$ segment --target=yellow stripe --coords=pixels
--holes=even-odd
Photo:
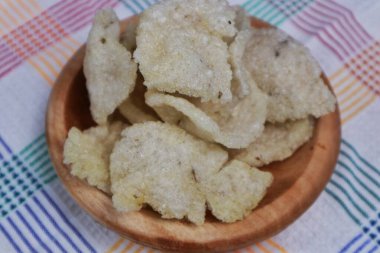
[[[119,253],[125,253],[135,245],[134,243],[130,242],[128,242],[127,246]]]
[[[355,89],[351,91],[351,93],[344,97],[345,98],[339,101],[339,104],[342,108],[342,105],[346,103],[353,97],[358,94],[358,93],[361,89],[365,89],[365,87],[359,84],[358,85]]]
[[[261,243],[257,243],[256,245],[262,252],[267,253],[271,253],[269,250],[264,247]]]
[[[355,99],[352,103],[345,107],[341,109],[341,113],[342,115],[348,111],[356,105],[363,101],[363,99],[367,97],[367,96],[371,94],[371,91],[367,90],[365,90],[360,96]]]
[[[37,55],[37,57],[47,68],[54,77],[57,77],[59,73],[58,72],[47,59],[45,55],[43,54],[45,53],[41,53]]]
[[[345,77],[341,79],[337,82],[336,83],[332,83],[332,85],[334,89],[335,90],[336,90],[343,84],[351,77],[353,76],[348,73]]]
[[[119,240],[114,243],[116,244],[114,244],[110,247],[106,253],[113,253],[116,249],[120,247],[120,245],[126,240],[122,238],[119,239]]]
[[[345,69],[344,65],[342,68],[338,70],[329,77],[329,80],[332,81],[333,80],[341,74]]]
[[[248,248],[245,249],[250,253],[256,253],[252,247],[248,247]]]
[[[49,85],[52,85],[53,83],[53,81],[45,71],[35,62],[31,58],[26,61],[31,64],[43,78],[47,81]]]
[[[35,11],[34,13],[33,10],[23,1],[22,0],[18,1],[18,2],[22,9],[23,8],[30,16],[31,17],[33,17],[35,15]]]
[[[145,247],[141,246],[139,248],[134,251],[134,253],[139,253],[143,250],[145,249],[143,248]]]
[[[56,48],[51,47],[44,51],[46,52],[46,53],[56,64],[57,65],[61,68],[63,66],[64,62],[60,58],[56,56],[56,53],[60,52],[55,49]],[[56,45],[55,43],[54,45]]]
[[[3,11],[5,16],[10,20],[13,25],[14,27],[14,25],[19,23],[19,21],[13,16],[11,14],[7,8],[8,8],[8,7],[4,5],[3,6],[4,2],[3,3],[2,5],[1,2],[0,3],[2,10]]]
[[[358,81],[355,77],[354,80],[353,80],[349,83],[341,90],[337,92],[336,91],[336,96],[338,97],[342,95],[348,91],[348,90],[352,88],[354,84],[358,82]]]
[[[368,101],[363,104],[350,114],[342,118],[342,124],[344,124],[346,123],[356,115],[366,108],[368,106],[374,102],[377,98],[377,96],[372,94],[372,96]]]
[[[286,248],[284,248],[277,243],[271,239],[268,239],[266,242],[273,247],[277,249],[282,253],[286,253],[288,252],[284,249]]]
[[[20,11],[20,7],[14,5],[14,1],[7,1],[8,4],[14,13],[15,11],[16,13],[19,17],[20,18],[23,20],[21,21],[22,20],[18,19],[20,21],[17,23],[21,23],[23,21],[26,21],[28,18]]]

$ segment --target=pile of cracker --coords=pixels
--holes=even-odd
[[[120,34],[119,20],[113,10],[101,10],[96,15],[87,41],[84,70],[90,101],[90,111],[97,126],[82,131],[74,127],[70,130],[64,146],[64,163],[69,165],[72,174],[110,195],[115,208],[122,212],[137,211],[148,204],[164,218],[185,219],[196,224],[204,224],[206,208],[221,222],[234,222],[247,216],[264,197],[273,180],[271,173],[262,171],[258,167],[290,157],[297,149],[311,138],[315,119],[335,110],[336,99],[320,78],[321,70],[307,49],[278,29],[255,29],[251,27],[249,18],[244,10],[236,6],[229,6],[225,0],[164,0],[147,9]],[[125,120],[115,120],[115,112],[124,116]]]

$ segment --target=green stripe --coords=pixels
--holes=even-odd
[[[51,163],[50,157],[47,157],[46,160],[43,161],[38,167],[33,170],[36,172],[37,172],[43,168],[48,164]]]
[[[369,218],[368,214],[359,206],[356,203],[348,193],[345,189],[338,184],[332,179],[330,181],[331,185],[332,184],[343,192],[343,193],[354,206],[365,218]]]
[[[326,193],[327,193],[339,203],[350,217],[357,225],[361,225],[361,222],[354,216],[341,199],[330,190],[329,189],[327,186],[325,189]]]
[[[352,169],[346,164],[340,160],[338,160],[337,164],[338,164],[347,170],[351,175],[351,176],[355,178],[359,184],[369,192],[376,200],[380,202],[380,197],[374,192],[364,183],[363,182],[360,178],[356,176]]]
[[[379,188],[380,188],[380,183],[377,181],[370,175],[364,170],[343,150],[341,150],[340,153],[342,155],[348,159],[367,179],[373,183]]]
[[[251,14],[253,14],[253,15],[258,17],[260,16],[260,12],[261,14],[264,10],[269,8],[270,10],[272,7],[271,5],[266,3],[266,4]]]
[[[55,174],[53,167],[49,166],[51,167],[49,167],[44,171],[40,174],[39,175],[39,176],[41,179],[52,172]]]
[[[32,157],[40,150],[45,146],[46,146],[46,142],[45,141],[43,142],[29,153],[24,159],[26,161],[27,161]]]
[[[363,201],[374,211],[376,211],[376,210],[375,206],[366,199],[357,189],[350,181],[347,177],[338,171],[335,171],[334,174],[335,174],[344,180],[351,188],[360,198]]]
[[[346,145],[349,149],[353,151],[354,153],[358,158],[361,161],[368,167],[372,170],[380,177],[380,172],[376,167],[371,164],[361,156],[355,148],[349,143],[345,140],[343,138],[341,142]]]
[[[48,157],[49,157],[49,155],[47,149],[45,148],[41,154],[33,159],[29,164],[29,165],[33,167],[37,162],[41,161],[41,159]]]
[[[42,133],[42,134],[29,144],[23,149],[21,150],[19,154],[22,155],[26,152],[34,145],[40,141],[40,140],[45,138],[45,133]]]
[[[250,12],[262,3],[264,2],[264,0],[260,0],[257,2],[252,6],[247,9],[248,12]]]
[[[51,182],[57,178],[57,175],[55,174],[53,175],[49,178],[45,180],[44,181],[45,184],[47,184]]]
[[[263,14],[261,18],[264,20],[267,20],[268,19],[268,15],[269,15],[275,11],[276,10],[277,12],[276,12],[273,14],[278,15],[278,12],[277,9],[273,7],[274,8],[272,8],[265,13]]]

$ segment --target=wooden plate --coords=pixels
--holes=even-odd
[[[78,204],[90,214],[95,220],[131,240],[162,250],[186,252],[215,252],[231,250],[264,240],[278,233],[298,218],[315,200],[324,188],[332,173],[336,163],[340,142],[340,123],[338,110],[323,117],[317,121],[312,139],[287,160],[271,164],[263,169],[273,173],[274,181],[263,201],[247,218],[242,221],[230,224],[221,223],[208,215],[204,225],[198,226],[182,221],[161,219],[158,214],[147,208],[138,212],[122,213],[116,211],[113,207],[109,196],[71,175],[68,168],[62,163],[63,157],[63,145],[69,129],[73,126],[84,129],[94,125],[89,110],[89,102],[82,67],[85,49],[83,45],[65,66],[53,89],[47,109],[46,132],[50,155],[57,173],[66,187]],[[266,28],[270,25],[252,18],[252,25],[259,28]],[[327,78],[323,76],[324,82],[329,85]],[[123,25],[132,20],[124,20]]]

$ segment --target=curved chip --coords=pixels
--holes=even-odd
[[[266,193],[267,189],[271,184],[273,180],[273,176],[268,172],[264,172],[252,167],[247,164],[237,160],[232,160],[219,171],[198,179],[200,182],[201,188],[205,195],[207,200],[207,204],[213,215],[220,220],[224,222],[234,222],[238,220],[241,220],[249,214],[258,204],[262,199]]]
[[[127,100],[122,103],[118,108],[119,112],[132,124],[137,123],[142,123],[148,121],[157,121],[159,120],[156,114],[153,109],[148,106],[145,102],[144,93],[145,95],[146,89],[142,83],[142,79],[140,75],[138,75],[135,88]]]
[[[136,48],[136,35],[137,27],[139,23],[139,17],[137,16],[133,18],[128,21],[125,31],[120,34],[120,42],[129,52],[133,52]]]
[[[148,122],[141,124],[135,124],[122,132],[122,139],[116,144],[111,157],[111,166],[112,198],[114,206],[121,211],[132,211],[139,210],[145,202],[161,214],[163,218],[172,218],[181,219],[185,217],[193,223],[200,224],[204,223],[205,209],[205,196],[200,190],[194,175],[194,170],[203,170],[207,168],[220,167],[226,162],[228,157],[227,152],[215,145],[206,143],[193,137],[178,127],[164,123],[154,122]]]
[[[235,11],[223,0],[191,0],[187,1],[177,0],[169,0],[158,3],[147,9],[141,16],[137,32],[137,47],[134,56],[144,77],[144,83],[148,88],[171,93],[178,92],[185,95],[200,98],[204,101],[230,101],[232,96],[230,89],[232,74],[228,60],[229,56],[227,43],[223,41],[223,37],[233,37],[236,32],[234,25]]]
[[[249,29],[253,28],[251,26],[250,14],[249,16],[249,14],[245,9],[238,5],[233,6],[233,7],[236,12],[235,22],[235,26],[238,31],[241,31]]]
[[[252,82],[252,78],[243,61],[243,57],[245,53],[245,49],[248,42],[251,38],[253,33],[251,30],[242,30],[244,31],[239,31],[237,35],[234,39],[230,45],[229,50],[231,58],[231,64],[233,68],[234,77],[239,84],[238,96],[242,97],[248,95],[250,92],[250,87]]]
[[[314,120],[310,118],[283,123],[271,124],[267,124],[262,135],[247,148],[243,150],[236,151],[234,154],[234,159],[240,160],[257,167],[265,165],[275,161],[281,161],[289,157],[301,146],[310,139],[313,133],[314,124]]]
[[[224,104],[216,103],[201,103],[195,100],[193,105],[186,99],[151,91],[146,92],[146,103],[151,106],[164,121],[174,124],[177,124],[189,132],[205,140],[218,142],[229,148],[242,148],[246,147],[262,133],[266,116],[266,95],[261,92],[255,85],[251,86],[252,91],[249,95],[241,99],[235,96],[232,101]]]
[[[65,141],[64,148],[64,163],[71,166],[71,174],[83,180],[86,180],[90,185],[95,186],[105,192],[110,193],[109,164],[109,157],[116,141],[120,138],[120,134],[125,125],[119,122],[116,122],[108,125],[93,127],[82,132],[78,129],[74,127],[70,129],[67,140]]]
[[[134,87],[136,78],[137,64],[131,60],[131,55],[119,42],[119,35],[120,29],[119,22],[116,15],[113,10],[102,10],[97,12],[87,41],[86,52],[84,60],[84,73],[87,81],[86,84],[89,94],[90,102],[90,111],[95,122],[99,124],[105,124],[109,115],[125,100],[132,91]]]
[[[306,48],[284,33],[276,29],[261,29],[255,31],[248,43],[244,55],[244,62],[252,76],[258,84],[259,88],[269,95],[268,104],[268,121],[273,122],[283,122],[289,119],[293,120],[305,118],[309,115],[319,117],[335,110],[335,106],[336,100],[334,96],[320,78],[321,70],[317,63]]]

